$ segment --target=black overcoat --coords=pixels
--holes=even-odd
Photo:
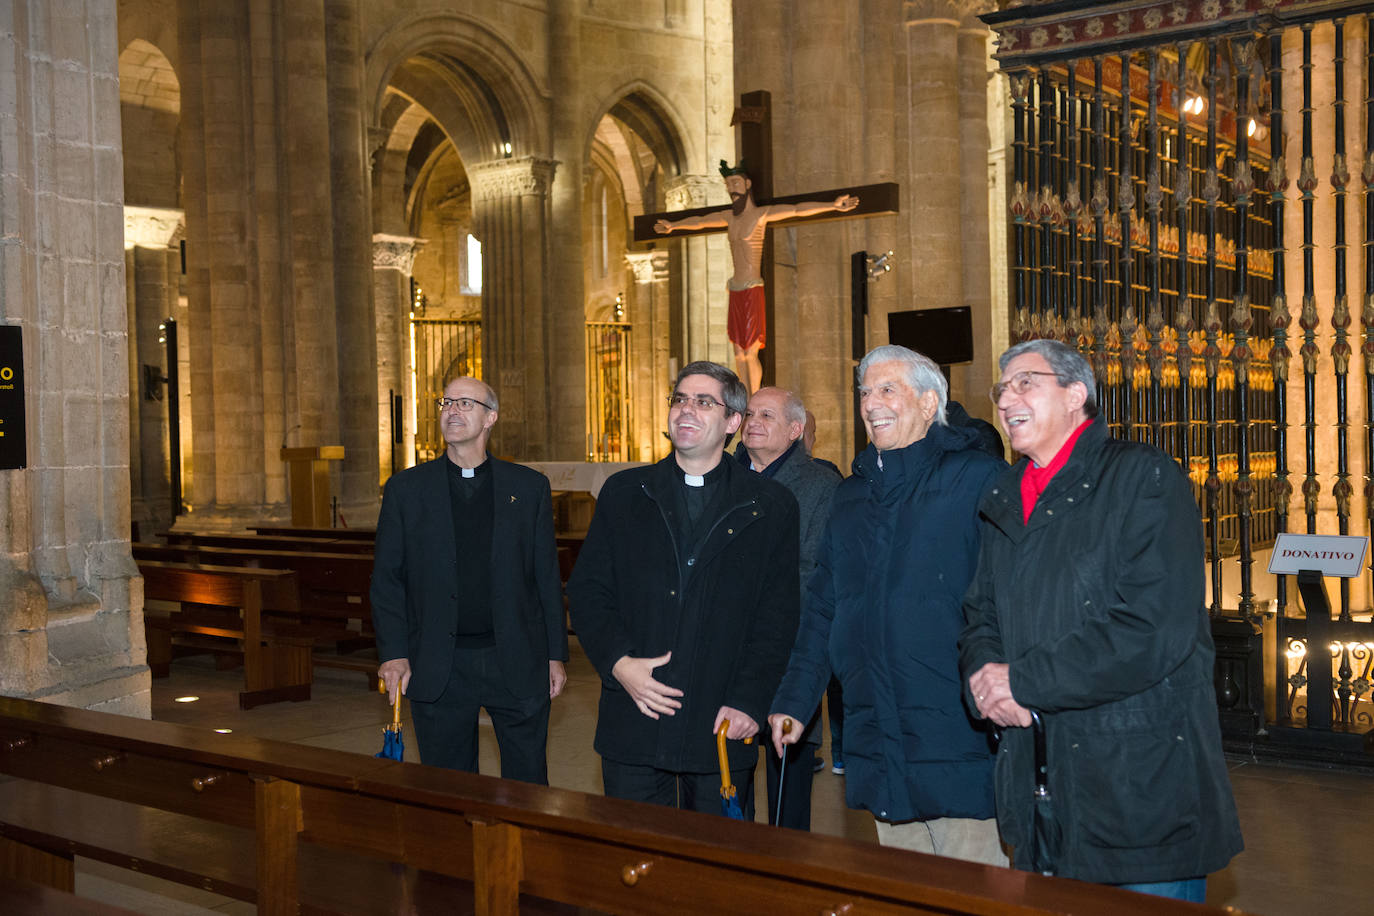
[[[768,707],[795,637],[798,615],[798,507],[789,490],[729,460],[722,460],[724,495],[716,519],[694,557],[681,557],[676,536],[674,487],[682,486],[675,458],[671,455],[654,465],[622,471],[609,478],[598,496],[596,511],[567,588],[573,629],[602,682],[594,749],[608,760],[683,773],[708,773],[719,769],[712,725],[721,705],[739,708],[765,729]],[[672,651],[671,661],[652,672],[655,679],[686,692],[677,714],[656,720],[643,716],[611,672],[621,656],[654,657]],[[758,747],[731,740],[728,751],[732,769],[752,765],[758,759]]]
[[[406,696],[424,702],[436,701],[446,686],[452,666],[459,606],[463,598],[463,583],[459,583],[446,454],[391,476],[385,486],[377,531],[374,568],[370,593],[380,662],[407,657],[413,671]],[[567,632],[560,584],[549,481],[542,473],[520,465],[490,457],[494,503],[491,551],[491,603],[496,644],[502,670],[512,691],[524,697],[549,690],[549,661],[568,659]]]
[[[1110,439],[1100,417],[1082,433],[1068,461],[1038,499],[1028,523],[1023,523],[1020,479],[1025,459],[1001,476],[981,504],[983,531],[978,570],[964,603],[968,622],[960,643],[964,681],[988,662],[1009,662],[1011,691],[1019,704],[1044,713],[1048,742],[1049,785],[1064,836],[1057,874],[1103,884],[1172,881],[1204,876],[1223,867],[1243,846],[1221,745],[1213,678],[1214,650],[1204,603],[1203,533],[1191,486],[1175,461],[1151,445]],[[1017,848],[1016,865],[1024,868],[1034,789],[1032,736],[1027,728],[1004,728],[996,772],[998,819],[1004,840]]]

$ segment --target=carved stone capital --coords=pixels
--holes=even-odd
[[[646,252],[629,252],[624,255],[627,264],[633,272],[636,284],[648,284],[654,282],[667,282],[669,269],[669,257],[666,251],[657,250]]]
[[[524,196],[548,198],[557,165],[556,161],[527,156],[515,158],[492,160],[468,167],[468,176],[471,187],[473,200],[484,202]]]
[[[125,250],[137,247],[156,249],[169,248],[179,243],[184,236],[185,226],[184,213],[181,209],[132,206],[124,206],[125,219],[124,244]]]
[[[395,269],[407,276],[411,276],[415,254],[427,243],[427,239],[378,233],[373,235],[373,270]]]
[[[665,203],[668,210],[689,209],[709,206],[722,202],[720,198],[727,198],[722,179],[717,175],[696,175],[688,174],[667,178],[664,182]]]

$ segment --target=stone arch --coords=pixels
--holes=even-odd
[[[118,65],[124,157],[125,202],[132,205],[172,208],[180,206],[180,166],[179,135],[181,100],[181,85],[172,63],[159,47],[142,38],[134,38],[119,54]]]
[[[478,22],[452,12],[418,13],[388,30],[367,53],[365,85],[370,100],[369,123],[377,124],[389,92],[397,92],[425,108],[447,133],[465,162],[474,163],[509,156],[546,156],[549,145],[545,113],[547,92],[507,40]]]
[[[690,148],[689,133],[682,128],[683,120],[665,96],[643,81],[636,80],[619,87],[609,95],[609,99],[590,122],[583,150],[589,149],[603,118],[609,115],[624,123],[639,136],[654,152],[669,177],[684,173],[688,162],[696,161],[696,151]]]

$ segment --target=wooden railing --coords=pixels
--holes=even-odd
[[[377,904],[340,891],[367,866],[380,864],[394,875],[437,873],[450,883],[446,912],[465,910],[451,886],[471,887],[472,911],[481,915],[557,910],[568,904],[614,913],[746,913],[1137,914],[1222,912],[1102,887],[709,816],[318,748],[281,743],[10,698],[0,698],[0,771],[18,779],[0,782],[9,803],[0,805],[0,871],[11,862],[12,877],[53,885],[64,855],[89,855],[257,902],[259,914],[329,911],[376,912]],[[198,827],[206,841],[162,851],[137,847],[151,822],[175,816]],[[53,794],[141,813],[143,833],[110,822],[111,814],[78,816]],[[252,877],[246,883],[229,875],[231,860],[242,862]],[[194,856],[222,861],[186,864]],[[158,855],[181,857],[177,863],[159,861]]]

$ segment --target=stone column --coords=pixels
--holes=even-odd
[[[539,454],[566,460],[584,459],[587,451],[584,259],[583,220],[584,169],[588,124],[583,112],[581,21],[580,0],[549,0],[548,46],[552,156],[559,166],[556,175],[551,176],[546,331],[548,395],[546,442]]]
[[[162,383],[150,388],[143,366],[153,365],[164,378],[176,371],[176,366],[167,364],[159,333],[161,322],[172,315],[177,296],[177,278],[173,259],[179,260],[179,252],[169,247],[179,241],[185,226],[181,210],[125,206],[124,235],[129,295],[128,317],[130,332],[129,364],[131,467],[131,516],[141,539],[148,539],[154,532],[168,529],[173,523],[170,488],[170,452],[168,412],[177,408],[167,398],[168,389]]]
[[[960,21],[952,0],[924,0],[907,4],[906,22],[907,86],[913,154],[909,156],[906,179],[909,189],[911,237],[906,260],[922,279],[913,287],[914,307],[925,308],[959,306],[963,276],[960,257],[962,198],[959,183],[950,179],[961,174],[958,39]]]
[[[130,553],[128,333],[123,231],[122,159],[117,58],[119,48],[115,3],[90,3],[78,12],[41,0],[16,0],[6,5],[0,39],[0,124],[0,233],[5,255],[0,264],[0,323],[21,329],[24,355],[25,467],[0,471],[0,693],[147,717],[150,708],[139,580]]]
[[[475,234],[483,244],[482,341],[483,378],[497,390],[501,412],[491,443],[491,452],[528,460],[580,458],[581,452],[555,451],[550,430],[550,405],[555,400],[554,381],[567,375],[550,376],[552,361],[576,347],[578,402],[583,396],[581,311],[578,329],[554,346],[551,338],[561,329],[549,314],[549,196],[556,163],[546,159],[521,157],[474,164],[468,168],[474,203]],[[571,416],[565,408],[556,414],[560,426],[573,425],[579,443],[584,436],[585,419],[580,411]]]
[[[679,314],[674,319],[680,334],[674,334],[674,355],[680,366],[697,359],[712,359],[733,369],[733,351],[726,336],[727,302],[726,284],[731,271],[731,256],[723,234],[692,236],[680,239],[681,267],[679,271]],[[668,210],[685,209],[728,204],[729,200],[719,174],[694,174],[671,177],[664,182],[665,205]]]
[[[368,155],[364,144],[362,77],[364,57],[361,47],[359,0],[325,0],[324,22],[327,74],[331,192],[328,199],[332,206],[334,293],[337,328],[332,340],[338,348],[339,441],[346,450],[340,470],[339,498],[350,525],[372,523],[381,504],[376,482],[381,464],[373,392],[378,386],[379,354],[368,258],[372,250]]]
[[[970,306],[975,353],[973,363],[951,369],[951,395],[962,403],[972,415],[994,421],[993,403],[983,394],[992,386],[998,352],[993,352],[992,275],[988,194],[990,139],[988,120],[988,59],[990,32],[976,16],[995,7],[989,0],[965,0],[961,5],[962,20],[957,34],[960,160],[962,298],[958,304]]]
[[[667,428],[667,411],[666,396],[670,389],[670,359],[669,255],[665,250],[630,252],[624,255],[635,280],[628,313],[632,328],[630,360],[634,401],[634,437],[631,454],[632,460],[654,461],[666,455],[669,447],[662,434]]]
[[[378,447],[380,458],[379,483],[384,483],[393,471],[413,465],[415,431],[411,423],[413,396],[410,383],[411,373],[408,324],[411,304],[409,287],[415,254],[428,240],[405,236],[378,234],[373,236],[373,296],[376,318]],[[394,443],[394,430],[390,398],[393,394],[401,396],[403,401],[401,443]]]

